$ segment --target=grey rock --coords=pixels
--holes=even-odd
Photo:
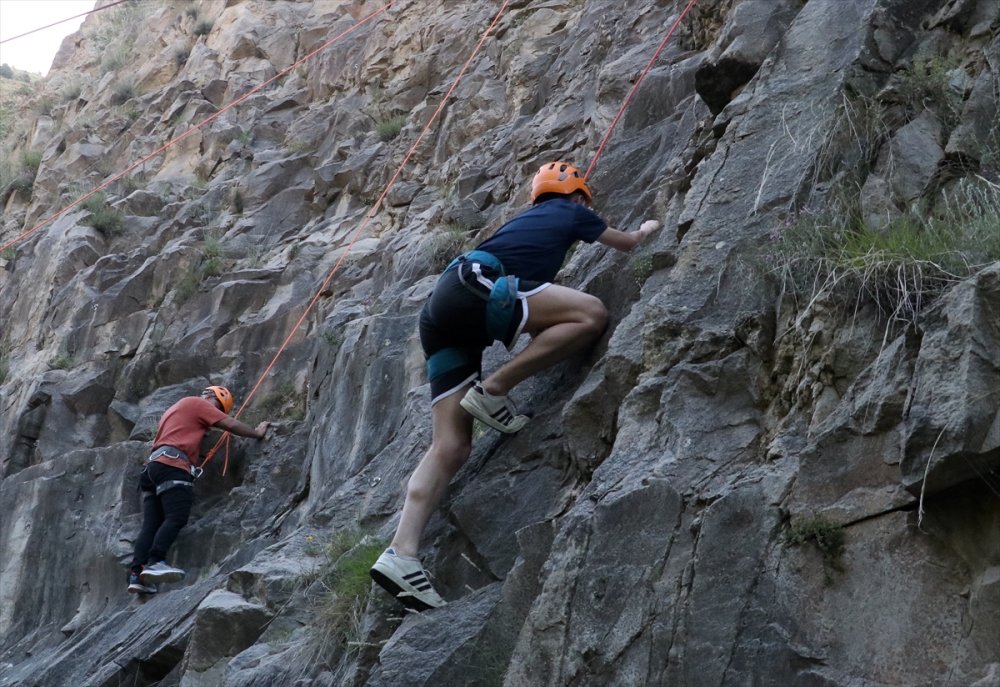
[[[1000,465],[1000,412],[995,397],[1000,385],[1000,360],[997,356],[1000,324],[993,315],[1000,306],[1000,264],[996,264],[952,289],[921,323],[924,332],[911,386],[903,442],[902,476],[904,485],[913,492],[930,494],[970,479],[978,479]]]

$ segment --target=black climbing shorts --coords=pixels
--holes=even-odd
[[[419,320],[419,334],[426,359],[428,376],[431,384],[432,404],[460,390],[480,377],[482,352],[495,341],[487,332],[486,309],[494,280],[502,274],[473,260],[452,266],[441,275],[430,298],[422,309]],[[501,341],[509,350],[523,331],[528,318],[528,296],[545,288],[550,284],[520,280],[514,307]]]

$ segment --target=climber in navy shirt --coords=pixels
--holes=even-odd
[[[373,580],[411,609],[423,610],[444,605],[416,557],[422,532],[451,480],[471,454],[474,418],[502,432],[511,433],[521,430],[530,418],[517,413],[507,394],[519,382],[593,344],[607,325],[607,309],[597,297],[552,282],[575,241],[596,242],[628,252],[661,226],[657,220],[646,220],[637,231],[627,233],[610,227],[591,210],[592,194],[579,170],[565,162],[553,162],[544,164],[532,180],[532,207],[514,217],[475,249],[455,259],[442,274],[420,316],[420,336],[426,359],[432,399],[432,444],[409,479],[401,518],[392,542],[370,570]],[[495,341],[500,341],[510,350],[521,333],[530,333],[532,342],[492,374],[481,380],[481,353]]]
[[[540,203],[521,213],[505,224],[491,237],[485,240],[477,249],[491,253],[502,263],[506,272],[523,279],[541,282],[549,282],[553,280],[561,267],[570,246],[578,240],[591,243],[598,239],[607,228],[607,224],[587,206],[564,197],[559,197]]]

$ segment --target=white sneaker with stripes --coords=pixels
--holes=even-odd
[[[391,546],[381,554],[370,570],[370,575],[377,584],[395,597],[408,608],[419,611],[440,607],[447,604],[434,589],[429,580],[418,559],[398,556]]]
[[[185,577],[185,573],[182,569],[175,568],[167,564],[163,560],[150,565],[144,566],[142,570],[139,574],[139,580],[144,583],[163,583],[180,581]]]
[[[523,429],[530,419],[527,415],[518,415],[513,404],[506,395],[497,396],[490,394],[483,389],[481,383],[477,382],[469,390],[460,401],[460,405],[477,419],[491,427],[505,433],[513,433]]]

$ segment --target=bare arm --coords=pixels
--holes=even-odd
[[[213,425],[237,435],[247,437],[259,439],[265,438],[266,432],[269,426],[269,422],[261,422],[254,428],[234,418],[227,416],[217,422]]]
[[[635,232],[625,232],[609,227],[598,237],[597,241],[602,244],[621,251],[628,252],[640,244],[649,235],[661,227],[660,222],[653,220],[646,220],[641,224],[639,229]]]

